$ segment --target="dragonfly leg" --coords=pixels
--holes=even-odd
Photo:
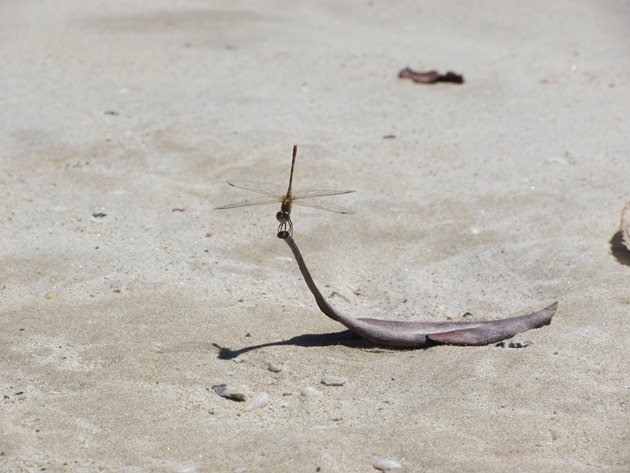
[[[278,234],[279,234],[285,231],[287,226],[285,222],[281,222],[278,227]]]
[[[278,235],[282,232],[286,232],[290,235],[292,235],[293,229],[293,225],[291,220],[289,219],[290,220],[283,221],[279,224],[278,231]]]

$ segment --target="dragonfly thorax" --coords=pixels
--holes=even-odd
[[[276,213],[276,219],[281,223],[285,223],[289,221],[290,221],[291,205],[290,199],[286,199],[282,202],[280,211]]]

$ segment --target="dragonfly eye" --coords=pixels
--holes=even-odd
[[[279,211],[278,213],[277,211],[276,218],[277,220],[282,223],[288,222],[290,220],[290,216],[288,212],[283,211]]]

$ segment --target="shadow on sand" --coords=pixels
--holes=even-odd
[[[253,345],[237,349],[232,349],[212,343],[218,350],[218,358],[222,360],[228,360],[236,358],[242,354],[250,351],[266,347],[277,346],[321,347],[339,345],[351,348],[383,348],[362,339],[357,335],[345,329],[344,331],[321,334],[306,334],[297,336],[290,339]]]
[[[610,241],[611,252],[616,259],[619,263],[625,265],[630,266],[630,250],[627,249],[623,243],[622,235],[621,231],[617,231],[613,236]]]

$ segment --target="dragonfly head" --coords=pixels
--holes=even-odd
[[[282,225],[282,223],[286,223],[290,221],[290,213],[282,210],[281,210],[276,213],[276,218]]]

